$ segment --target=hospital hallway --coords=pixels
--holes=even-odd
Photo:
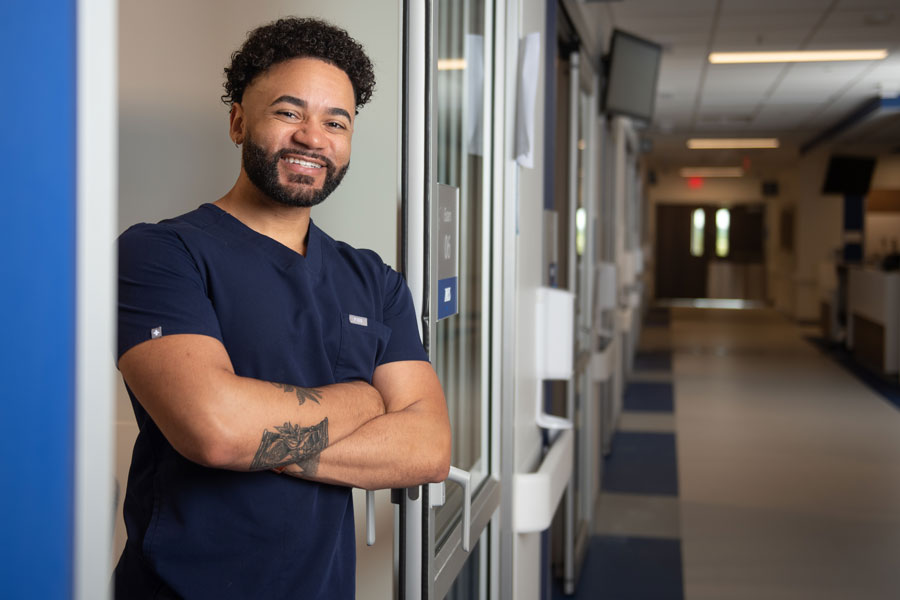
[[[820,329],[802,326],[771,309],[731,310],[654,307],[647,315],[612,452],[606,460],[593,533],[575,598],[801,599],[896,598],[900,583],[900,390],[895,383],[868,376],[869,384],[859,378],[860,371],[815,341]]]

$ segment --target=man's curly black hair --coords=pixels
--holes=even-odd
[[[308,57],[320,59],[339,68],[347,74],[353,86],[357,110],[369,101],[373,92],[375,80],[372,64],[361,45],[344,30],[324,21],[310,18],[284,18],[251,31],[242,47],[231,55],[231,65],[225,68],[226,80],[224,84],[225,92],[221,100],[226,104],[240,103],[247,86],[258,76],[276,64],[291,59]]]

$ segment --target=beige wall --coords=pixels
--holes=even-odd
[[[865,224],[865,257],[871,257],[884,254],[886,250],[890,251],[895,244],[900,247],[900,213],[867,213]],[[871,189],[900,190],[900,155],[880,156],[873,175]]]

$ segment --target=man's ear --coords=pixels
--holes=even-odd
[[[230,115],[230,136],[233,142],[237,145],[243,144],[244,138],[244,118],[242,105],[236,102],[232,104]]]

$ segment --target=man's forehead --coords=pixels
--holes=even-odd
[[[353,113],[355,109],[355,95],[349,78],[345,72],[332,64],[319,59],[306,57],[291,59],[275,64],[252,81],[246,91],[267,105],[276,101],[280,98],[291,97],[300,99],[306,102],[325,102]]]

